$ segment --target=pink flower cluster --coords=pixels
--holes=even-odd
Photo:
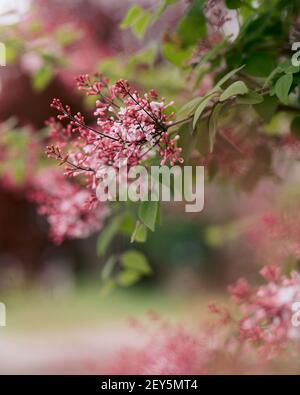
[[[129,321],[133,329],[138,335],[139,342],[133,342],[113,353],[104,365],[96,361],[87,361],[89,373],[114,374],[155,374],[159,375],[174,374],[182,375],[186,374],[255,373],[267,373],[274,372],[273,359],[284,358],[287,354],[291,361],[298,358],[300,342],[300,326],[295,324],[293,307],[294,303],[300,302],[300,275],[293,271],[290,276],[283,276],[277,266],[265,266],[260,273],[265,280],[264,284],[253,287],[244,279],[239,280],[228,289],[234,303],[223,306],[212,302],[208,307],[211,313],[215,314],[219,319],[207,322],[200,322],[199,327],[193,319],[192,325],[182,322],[178,324],[163,320],[156,312],[149,312],[147,322],[142,322],[133,318]],[[299,323],[299,312],[296,319]]]
[[[143,339],[142,344],[138,345],[133,344],[129,345],[118,351],[116,355],[113,355],[112,360],[103,369],[105,374],[154,374],[158,375],[173,374],[177,375],[198,374],[203,374],[207,373],[207,366],[211,360],[214,350],[206,341],[207,339],[201,331],[196,332],[184,324],[178,324],[166,322],[156,314],[155,318],[152,317],[145,323],[135,320],[130,321],[134,329],[139,335],[139,339]],[[102,367],[95,365],[94,370],[99,372]]]
[[[239,314],[239,318],[235,320],[233,314],[229,313],[228,308],[220,309],[216,306],[212,305],[211,310],[221,316],[222,323],[233,326],[232,330],[233,335],[238,337],[241,345],[246,347],[249,343],[257,349],[260,353],[269,359],[287,348],[288,345],[294,342],[299,346],[300,336],[300,327],[295,326],[292,319],[293,313],[292,307],[294,303],[300,302],[300,275],[296,272],[292,272],[290,277],[284,276],[280,274],[280,269],[276,266],[265,266],[260,272],[261,276],[267,281],[267,284],[262,285],[257,288],[252,288],[245,279],[241,279],[234,285],[229,287],[229,292],[238,308]]]
[[[96,200],[88,189],[84,189],[66,179],[58,169],[50,168],[46,168],[35,177],[33,183],[33,190],[29,193],[29,198],[38,204],[38,210],[39,214],[47,216],[50,227],[50,234],[55,243],[60,243],[67,238],[84,238],[101,229],[104,220],[108,213],[107,207],[102,205]]]
[[[177,147],[177,136],[172,137],[168,130],[172,125],[171,119],[174,114],[166,115],[167,106],[163,100],[158,100],[157,93],[153,90],[141,97],[138,92],[132,88],[126,80],[120,80],[110,86],[106,78],[99,75],[93,79],[87,75],[77,77],[77,84],[79,89],[85,91],[87,95],[94,95],[98,97],[94,114],[97,126],[89,126],[81,113],[72,114],[70,107],[62,104],[59,99],[54,99],[51,106],[59,112],[58,122],[53,119],[49,121],[52,138],[56,143],[48,147],[48,155],[57,159],[63,164],[67,175],[78,175],[83,174],[87,177],[89,186],[94,190],[99,182],[99,172],[103,166],[113,166],[117,171],[125,162],[128,167],[135,165],[152,156],[152,151],[156,149],[161,158],[162,165],[170,162],[170,166],[178,162],[182,163],[181,148]],[[60,123],[66,119],[68,123],[65,127]],[[68,152],[64,153],[65,148]]]
[[[224,25],[227,22],[231,20],[228,10],[226,8],[223,0],[207,0],[203,8],[206,19],[209,26],[211,30],[219,31]]]
[[[251,245],[255,246],[255,250],[260,259],[262,259],[269,264],[271,262],[279,265],[291,258],[298,260],[300,257],[300,243],[299,239],[300,233],[299,217],[297,213],[299,212],[298,207],[293,206],[282,210],[275,209],[262,215],[258,221],[248,229],[245,236],[247,240]]]

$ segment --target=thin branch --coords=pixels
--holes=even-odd
[[[60,164],[66,163],[71,166],[75,168],[76,169],[83,171],[89,172],[93,172],[96,173],[94,172],[96,171],[89,167],[90,168],[87,168],[83,167],[79,165],[75,165],[75,164],[68,160],[67,160],[64,162]]]
[[[181,124],[187,122],[193,118],[193,114],[192,116],[190,116],[184,119],[180,120],[174,122],[169,125],[166,126],[166,129],[168,129],[179,124]]]
[[[106,137],[112,140],[117,141],[119,140],[111,136],[101,132],[94,128],[83,123],[79,121],[70,114],[68,112],[61,110],[62,113],[68,118],[83,128],[85,128],[101,136],[102,137]]]

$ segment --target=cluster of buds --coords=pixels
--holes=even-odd
[[[78,89],[85,91],[88,96],[93,95],[97,97],[94,114],[96,121],[94,125],[87,124],[83,115],[79,112],[72,114],[71,108],[62,104],[59,99],[54,99],[51,106],[58,111],[57,121],[52,117],[48,122],[51,138],[54,143],[47,148],[48,156],[57,159],[64,168],[66,174],[70,176],[85,175],[88,187],[95,191],[100,180],[97,175],[103,166],[111,166],[118,170],[123,162],[129,167],[137,165],[157,154],[161,156],[161,165],[183,163],[181,156],[181,149],[177,145],[178,136],[173,136],[173,131],[169,133],[169,128],[175,125],[172,121],[174,114],[167,114],[167,106],[163,100],[158,100],[158,94],[153,90],[143,96],[133,89],[126,80],[120,80],[109,86],[108,79],[100,75],[93,77],[82,75],[77,78]],[[63,125],[61,121],[67,121],[67,125]]]
[[[235,285],[229,287],[229,292],[238,308],[239,316],[236,320],[235,315],[230,313],[228,308],[222,309],[215,305],[211,305],[211,311],[221,317],[219,323],[226,325],[231,325],[231,332],[233,337],[239,341],[239,349],[247,348],[250,344],[259,351],[260,355],[270,359],[286,349],[289,344],[299,344],[300,334],[300,327],[295,325],[293,321],[293,306],[300,301],[300,275],[296,272],[292,272],[289,277],[281,275],[280,267],[275,266],[266,266],[259,272],[267,283],[256,288],[250,286],[248,282],[244,279],[240,279]]]

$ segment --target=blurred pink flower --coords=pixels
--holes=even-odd
[[[29,194],[29,198],[38,204],[38,212],[43,215],[47,216],[50,227],[50,233],[52,238],[56,243],[60,243],[67,238],[84,238],[101,229],[104,220],[108,213],[108,208],[94,199],[92,194],[89,190],[80,188],[79,186],[69,181],[55,168],[48,168],[37,174],[33,181],[33,190]]]

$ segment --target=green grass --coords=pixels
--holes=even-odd
[[[103,325],[103,326],[118,322],[125,322],[128,317],[142,318],[150,309],[162,314],[165,318],[184,314],[188,302],[186,297],[182,297],[175,295],[153,290],[146,291],[138,288],[121,289],[113,292],[105,297],[101,297],[100,288],[89,284],[68,292],[57,292],[43,291],[35,289],[12,292],[0,295],[0,300],[6,304],[7,312],[7,329],[15,331],[24,331],[60,330],[63,328],[89,327]]]

